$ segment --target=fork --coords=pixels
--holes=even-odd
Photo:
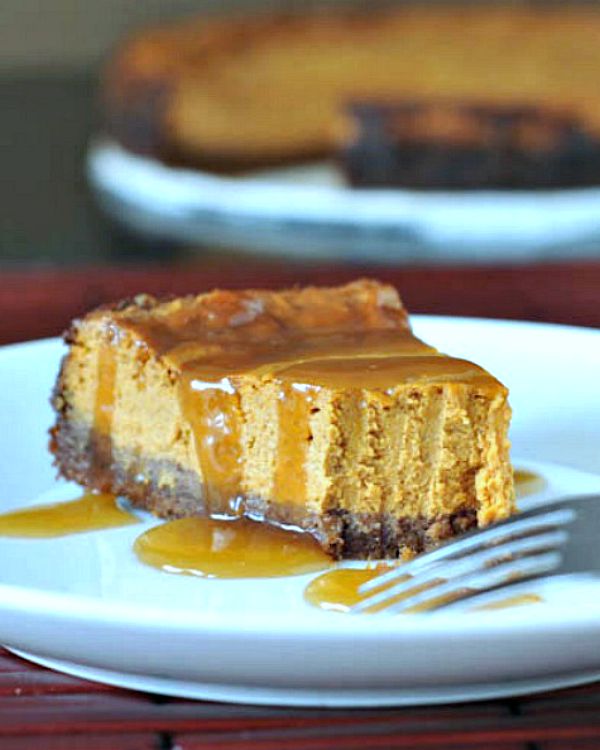
[[[353,614],[371,611],[385,614],[436,610],[479,595],[552,574],[600,573],[600,494],[556,500],[479,530],[472,531],[417,558],[374,577],[359,588],[362,599],[348,611]]]

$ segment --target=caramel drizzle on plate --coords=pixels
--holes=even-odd
[[[163,523],[145,532],[136,539],[134,546],[135,553],[141,562],[169,573],[190,575],[207,578],[223,578],[274,577],[305,574],[329,568],[333,562],[309,533],[299,533],[252,521],[246,518],[224,520],[202,517],[191,517]]]
[[[359,589],[361,585],[372,580],[394,566],[390,564],[377,564],[379,565],[363,568],[335,568],[316,577],[304,589],[304,599],[311,605],[324,610],[338,612],[347,612],[362,599]],[[543,602],[542,597],[535,593],[522,593],[510,596],[503,596],[499,591],[498,598],[483,604],[473,606],[469,611],[473,612],[504,609]],[[386,604],[398,602],[429,589],[435,590],[435,586],[445,581],[440,578],[414,588],[395,598],[390,598]],[[428,606],[420,605],[409,608],[405,613],[416,613],[434,609],[437,604],[447,604],[455,600],[451,597],[446,596],[432,599]],[[373,614],[384,609],[385,605],[376,605],[367,611]],[[410,577],[404,576],[397,581],[408,581]]]
[[[114,495],[102,493],[86,493],[80,497],[69,501],[26,507],[0,514],[0,537],[29,538],[52,538],[98,530],[126,526],[138,523],[139,519],[132,513],[120,506]]]

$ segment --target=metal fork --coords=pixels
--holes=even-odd
[[[423,555],[377,576],[361,586],[358,592],[365,597],[348,611],[352,613],[372,612],[385,613],[431,611],[477,596],[485,592],[508,588],[512,585],[551,574],[600,573],[600,494],[556,500],[480,530],[470,532]]]

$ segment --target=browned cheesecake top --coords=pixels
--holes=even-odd
[[[110,313],[105,322],[110,335],[118,340],[120,330],[132,333],[139,345],[161,357],[179,371],[191,390],[199,391],[206,387],[233,389],[232,381],[242,374],[333,388],[358,388],[389,389],[401,382],[444,380],[498,384],[488,373],[472,363],[442,355],[412,335],[406,311],[394,289],[367,279],[340,288],[326,289],[313,287],[276,292],[260,290],[220,291],[163,302],[141,295],[132,302]]]
[[[266,341],[276,345],[281,340],[315,333],[333,331],[343,333],[376,330],[409,330],[408,316],[394,288],[369,280],[361,280],[341,287],[331,288],[309,287],[275,291],[263,290],[216,290],[209,293],[161,301],[147,295],[141,295],[110,310],[110,317],[116,326],[124,326],[135,331],[159,355],[179,345],[197,341],[218,343],[223,346],[248,342],[256,345]],[[94,315],[106,315],[106,309],[99,309]]]

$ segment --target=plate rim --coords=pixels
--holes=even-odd
[[[392,259],[428,263],[472,260],[497,262],[503,258],[532,259],[573,256],[574,251],[580,258],[597,257],[595,244],[600,234],[600,185],[542,191],[422,191],[406,189],[385,190],[259,179],[253,174],[241,178],[163,164],[160,160],[131,152],[101,133],[92,138],[87,148],[85,168],[87,179],[102,209],[118,223],[126,225],[143,236],[188,242],[209,241],[218,246],[271,255],[290,253],[303,258],[362,258],[378,264]]]
[[[550,204],[566,198],[572,199],[592,195],[600,200],[600,183],[596,185],[541,189],[516,189],[512,190],[494,189],[466,189],[458,191],[437,189],[424,191],[408,188],[381,188],[351,187],[345,184],[316,186],[277,180],[276,170],[260,170],[239,175],[225,175],[203,169],[165,163],[158,158],[134,152],[121,145],[118,141],[103,133],[97,133],[88,142],[86,166],[92,181],[96,179],[99,171],[98,161],[109,156],[126,160],[132,165],[148,169],[153,168],[162,176],[178,177],[193,181],[217,184],[227,187],[250,187],[265,191],[282,190],[291,194],[310,191],[325,194],[339,193],[362,200],[366,197],[369,202],[401,198],[406,201],[418,198],[430,203],[442,199],[456,205],[479,198],[487,203],[491,197],[510,208],[519,201],[543,198]],[[274,174],[273,181],[265,179],[265,172]],[[317,162],[313,160],[312,165],[328,163],[327,158]],[[299,167],[312,166],[305,164]]]

